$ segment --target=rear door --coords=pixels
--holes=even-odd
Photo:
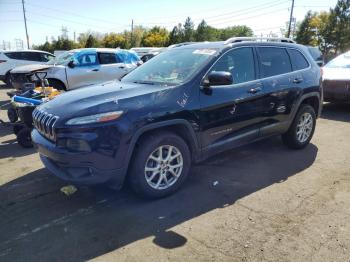
[[[266,112],[264,119],[264,124],[261,130],[261,136],[277,134],[283,131],[288,125],[289,116],[291,112],[294,103],[298,94],[298,91],[303,79],[302,75],[297,71],[293,72],[290,56],[286,48],[275,46],[268,46],[264,47],[258,47],[257,50],[259,59],[260,77],[263,84],[263,87],[267,96],[267,103],[269,104],[269,108]]]
[[[67,80],[69,85],[69,89],[72,89],[84,86],[95,84],[101,81],[100,63],[98,63],[97,54],[95,53],[83,53],[77,55],[74,59],[75,67],[73,68],[66,66]]]
[[[100,63],[101,65],[101,80],[106,81],[112,80],[119,79],[125,74],[126,69],[125,64],[124,64],[116,53],[104,52],[106,53],[99,52],[98,54]]]
[[[253,47],[240,47],[231,50],[224,54],[213,66],[208,73],[212,71],[223,71],[230,72],[233,76],[233,85],[213,86],[203,89],[200,95],[201,111],[201,125],[202,129],[201,136],[201,142],[204,149],[218,148],[225,149],[225,145],[229,147],[242,144],[255,139],[258,135],[262,114],[264,111],[264,93],[261,81],[257,79],[257,75],[256,56]]]

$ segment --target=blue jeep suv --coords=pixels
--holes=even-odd
[[[212,42],[196,43],[171,49],[157,56],[127,75],[120,81],[113,81],[68,92],[38,107],[33,113],[35,128],[32,132],[32,139],[46,168],[60,178],[73,183],[87,185],[105,183],[120,188],[127,179],[135,192],[147,197],[156,198],[171,194],[183,184],[189,172],[192,162],[198,162],[220,152],[275,135],[281,135],[285,144],[292,149],[303,149],[310,141],[315,130],[316,118],[320,115],[322,103],[321,74],[320,69],[310,55],[306,47],[292,43],[287,39],[268,39],[262,42],[257,39],[233,38],[223,42]]]

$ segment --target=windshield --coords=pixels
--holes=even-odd
[[[46,63],[52,65],[54,64],[57,65],[65,65],[72,60],[72,58],[75,53],[76,52],[71,51],[68,51],[64,52],[48,62]]]
[[[146,83],[154,84],[175,85],[182,84],[197,72],[216,54],[217,50],[215,49],[203,49],[187,48],[185,49],[174,49],[160,54],[127,75],[122,80],[123,82]]]
[[[331,68],[350,68],[350,54],[348,51],[348,53],[341,55],[332,60],[328,63],[324,66],[326,67]]]

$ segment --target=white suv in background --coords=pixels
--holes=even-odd
[[[19,89],[27,82],[38,82],[35,76],[35,72],[39,71],[43,71],[47,72],[47,79],[50,85],[60,90],[69,90],[112,80],[119,79],[143,63],[135,53],[127,50],[106,48],[83,48],[66,51],[47,63],[39,65],[28,65],[17,67],[11,71],[11,79],[13,87]]]
[[[40,64],[45,63],[49,61],[55,57],[52,54],[47,52],[34,50],[28,50],[24,51],[0,51],[0,80],[5,82],[8,86],[12,86],[10,74],[10,71],[14,68],[18,66],[32,64]]]

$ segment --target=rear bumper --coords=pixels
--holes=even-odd
[[[350,99],[350,81],[329,81],[325,80],[323,85],[324,95],[324,99],[326,102],[339,101],[339,102],[344,101],[349,101]]]
[[[116,188],[120,188],[123,184],[126,172],[126,168],[122,167],[108,165],[102,169],[100,161],[108,163],[110,159],[103,160],[103,156],[100,156],[96,162],[86,160],[96,156],[96,152],[80,153],[73,153],[65,149],[57,147],[56,145],[43,137],[35,128],[32,132],[32,139],[33,143],[40,155],[42,162],[49,171],[59,178],[74,184],[86,185],[103,184],[108,184]]]

